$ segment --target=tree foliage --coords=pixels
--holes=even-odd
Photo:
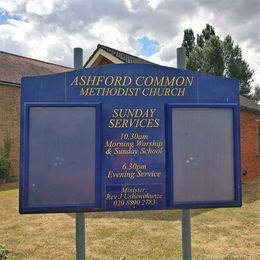
[[[10,176],[11,164],[10,152],[11,146],[11,142],[8,136],[5,140],[4,138],[4,143],[2,147],[0,147],[0,179],[2,179],[6,182],[9,176]]]
[[[255,87],[254,94],[252,95],[252,99],[255,100],[258,104],[260,101],[260,86],[259,85]]]
[[[197,34],[197,45],[201,47],[201,48],[203,47],[205,42],[210,39],[211,36],[215,36],[215,32],[214,27],[208,24],[206,24],[206,28],[202,30],[202,34]]]
[[[193,32],[192,29],[186,29],[184,32],[184,36],[182,44],[183,45],[181,46],[186,48],[186,54],[189,58],[189,55],[195,45],[195,37]]]
[[[188,29],[184,31],[184,37],[182,46],[186,48],[187,58],[187,69],[195,71],[198,71],[212,75],[231,77],[235,77],[239,79],[240,85],[240,94],[252,98],[251,93],[250,95],[253,72],[249,67],[248,63],[243,59],[242,52],[241,48],[237,45],[234,45],[234,41],[230,35],[227,35],[222,41],[215,33],[214,27],[208,24],[207,24],[205,29],[202,30],[202,34],[197,34],[197,40],[195,45],[195,38],[191,41],[187,41],[193,33],[192,29]]]
[[[254,71],[250,70],[249,66],[243,58],[242,55],[242,51],[240,47],[238,45],[234,46],[234,43],[230,35],[227,35],[224,40],[223,43],[223,47],[224,59],[226,63],[226,69],[224,75],[224,76],[231,77],[235,77],[239,79],[240,83],[240,94],[246,96],[246,97],[250,97],[251,84],[253,80],[252,81],[253,72]]]

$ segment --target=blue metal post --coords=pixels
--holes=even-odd
[[[75,219],[76,231],[76,260],[85,260],[85,217],[84,213],[76,213]],[[81,69],[83,66],[83,52],[82,48],[74,48],[74,69]]]
[[[183,210],[182,211],[182,246],[183,260],[190,260],[192,259],[191,252],[191,232],[190,215],[190,211],[189,209],[185,209]],[[182,69],[186,69],[186,49],[183,47],[179,47],[181,48],[177,48],[177,68]]]

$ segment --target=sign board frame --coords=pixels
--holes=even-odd
[[[208,103],[192,103],[188,104],[186,103],[182,103],[176,104],[172,103],[166,105],[167,123],[166,129],[167,127],[166,135],[168,140],[168,144],[166,150],[168,151],[166,156],[167,160],[166,164],[167,164],[168,173],[167,177],[168,187],[168,194],[173,194],[174,187],[173,186],[174,169],[172,161],[173,156],[174,152],[172,136],[173,126],[172,118],[171,114],[172,114],[171,110],[175,108],[225,108],[232,109],[233,121],[233,147],[234,169],[234,183],[238,184],[241,178],[240,173],[240,148],[240,129],[235,127],[235,126],[239,125],[240,119],[239,117],[240,113],[239,107],[235,104],[229,103],[231,104],[220,103],[216,104]],[[201,202],[202,201],[186,202],[174,202],[174,195],[169,196],[169,202],[170,207],[180,209],[199,208],[220,207],[241,206],[241,186],[237,184],[237,188],[234,191],[234,200]]]
[[[34,77],[26,77],[22,79],[21,100],[21,167],[20,190],[20,213],[42,213],[65,212],[149,210],[162,209],[217,207],[230,207],[241,206],[240,146],[239,127],[239,88],[237,80],[211,76],[194,72],[155,65],[133,64],[122,64],[118,65],[106,65],[95,68],[78,70],[65,73]],[[29,109],[33,106],[82,107],[93,106],[97,108],[96,121],[96,129],[98,133],[96,137],[96,205],[82,205],[76,204],[68,206],[61,205],[55,206],[28,207],[29,188],[28,183],[28,162],[29,114]],[[173,196],[173,167],[170,162],[173,156],[172,141],[172,119],[170,110],[175,107],[220,107],[233,109],[234,157],[234,201],[214,201],[175,203]],[[128,145],[132,143],[133,149],[124,154],[117,153],[113,145],[120,145],[120,142]],[[144,138],[144,145],[150,147],[142,151],[143,144],[137,147],[137,140],[140,136]],[[132,203],[142,203],[137,198],[142,198],[146,204],[138,205]],[[140,177],[131,179],[127,172]],[[138,127],[131,128],[131,124],[138,123]],[[131,141],[131,135],[138,136]],[[133,165],[141,169],[132,169]],[[140,124],[140,116],[144,119]],[[123,197],[123,202],[118,200]],[[122,177],[118,176],[123,172]]]
[[[23,136],[21,136],[21,142],[24,144],[22,148],[21,155],[21,159],[23,162],[23,168],[21,169],[23,173],[28,173],[28,174],[22,174],[20,178],[20,191],[24,191],[20,194],[20,213],[53,212],[84,212],[85,209],[94,210],[100,208],[100,195],[101,175],[100,177],[101,169],[101,156],[100,158],[101,150],[101,104],[93,102],[77,103],[59,103],[37,102],[30,102],[24,103],[23,124]],[[87,108],[91,107],[95,108],[96,113],[95,118],[95,125],[96,133],[95,142],[96,146],[95,161],[95,204],[80,204],[78,206],[76,202],[74,205],[52,206],[47,205],[45,206],[28,206],[28,202],[29,188],[28,189],[29,178],[29,155],[29,136],[30,112],[30,108],[64,108],[62,107],[71,108]]]

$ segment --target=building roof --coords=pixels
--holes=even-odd
[[[84,66],[84,67],[88,67],[88,65],[95,56],[101,49],[119,60],[123,63],[129,63],[148,64],[155,64],[151,62],[133,55],[120,51],[104,45],[98,44],[96,49],[86,62]]]
[[[4,83],[8,83],[20,85],[22,76],[32,76],[45,75],[49,74],[66,72],[72,70],[72,68],[67,67],[42,61],[9,53],[0,51],[0,82]]]
[[[260,114],[260,105],[259,105],[254,101],[245,97],[240,95],[240,108],[241,110],[245,110],[259,114]]]

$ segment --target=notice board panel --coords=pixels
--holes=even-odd
[[[28,150],[28,158],[25,158],[26,162],[26,169],[27,177],[24,183],[28,191],[27,195],[24,199],[24,207],[22,210],[29,210],[36,211],[42,208],[47,209],[58,208],[66,210],[66,207],[94,207],[98,207],[99,203],[96,189],[98,185],[97,162],[97,142],[100,138],[97,123],[99,115],[99,105],[95,104],[86,104],[83,106],[65,104],[66,106],[59,104],[45,105],[47,104],[26,104],[25,112],[26,114],[25,125],[28,135],[26,146]]]
[[[236,181],[235,170],[235,157],[237,156],[235,146],[236,139],[234,134],[235,109],[231,106],[217,106],[197,105],[184,107],[178,106],[168,106],[168,111],[170,115],[171,126],[170,127],[170,138],[172,147],[171,152],[172,173],[171,183],[173,196],[172,201],[175,206],[187,206],[191,207],[195,204],[201,207],[220,203],[225,204],[236,200],[236,192],[235,185]]]
[[[21,151],[20,208],[22,213],[106,211],[153,210],[195,207],[232,207],[241,205],[241,190],[239,144],[239,87],[238,80],[222,77],[216,77],[194,72],[150,64],[118,64],[71,71],[64,73],[33,77],[23,77],[21,87]],[[182,131],[192,129],[190,141]],[[178,157],[185,157],[184,165]]]

